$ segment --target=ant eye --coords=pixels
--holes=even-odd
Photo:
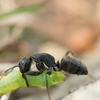
[[[19,65],[24,65],[25,62],[23,60],[19,62]]]

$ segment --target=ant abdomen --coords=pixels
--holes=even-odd
[[[65,57],[61,59],[60,68],[62,70],[71,74],[84,75],[88,74],[88,72],[86,66],[79,60],[73,57],[67,56],[65,56]]]

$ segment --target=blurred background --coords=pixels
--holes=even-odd
[[[52,100],[59,100],[82,85],[86,84],[95,80],[100,76],[99,69],[100,71],[100,60],[99,62],[100,56],[100,1],[98,0],[0,0],[0,72],[1,72],[11,67],[17,63],[18,63],[22,56],[23,57],[28,57],[31,55],[35,53],[42,53],[40,52],[48,53],[54,56],[56,60],[60,60],[68,50],[70,50],[74,52],[77,56],[87,67],[89,71],[89,75],[85,76],[81,76],[73,75],[66,74],[66,80],[62,85],[50,87],[50,93]],[[47,94],[47,92],[45,87],[35,87],[33,88],[20,88],[10,93],[9,100],[46,100],[48,99]]]

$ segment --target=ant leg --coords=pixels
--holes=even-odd
[[[26,75],[22,73],[22,76],[25,80],[27,87],[29,87],[29,85]]]
[[[57,63],[56,62],[53,68],[54,71],[60,71],[60,65],[58,60]]]
[[[51,75],[52,71],[52,67],[49,67],[47,70],[47,74]]]
[[[44,70],[48,70],[47,69],[42,62],[37,62],[36,65],[37,69],[41,72],[46,71]]]
[[[30,72],[26,72],[25,75],[26,76],[27,75],[36,76],[42,74],[42,72],[32,71],[28,71]],[[48,94],[49,100],[51,100],[49,90],[47,77],[47,72],[46,74],[46,86]],[[26,84],[29,88],[29,84],[27,84],[28,80],[26,83]],[[26,79],[27,79],[27,78],[26,77]]]
[[[67,51],[66,55],[65,53],[66,57],[70,52],[72,55],[72,56],[76,57],[74,53],[71,51]]]
[[[46,69],[47,70],[47,74],[51,75],[52,69],[52,67],[46,68],[42,62],[40,62],[36,63],[36,65],[37,69],[41,72],[39,73],[43,73]]]
[[[51,100],[49,89],[48,82],[47,73],[48,75],[47,71],[45,77],[46,75],[45,79],[46,77],[46,86],[49,99],[50,100]]]
[[[22,75],[22,76],[25,80],[27,87],[29,87],[29,85],[26,75],[35,76],[42,74],[41,72],[34,71],[31,71],[27,72],[23,74]]]

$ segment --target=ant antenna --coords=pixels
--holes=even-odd
[[[5,73],[4,71],[1,75],[0,79],[1,81],[2,77],[6,74]]]
[[[46,86],[49,99],[50,100],[51,100],[50,94],[49,91],[48,81],[47,76],[47,71],[45,77],[46,75],[45,79],[46,77]]]
[[[4,72],[2,74],[0,78],[0,81],[4,75],[10,70],[10,73],[15,67],[19,67],[18,66],[19,65],[14,66],[8,69]]]

